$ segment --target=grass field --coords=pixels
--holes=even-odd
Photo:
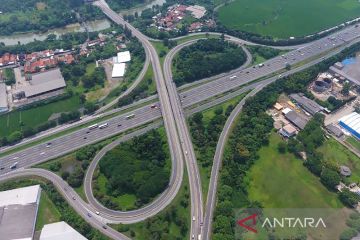
[[[249,199],[261,202],[265,207],[272,208],[326,208],[328,207],[339,208],[343,206],[338,199],[335,193],[329,192],[320,182],[318,178],[311,173],[303,166],[303,162],[290,153],[284,154],[279,154],[277,147],[278,143],[283,140],[274,132],[270,137],[270,145],[262,148],[259,152],[260,160],[259,158],[249,172],[249,178],[250,182],[249,189]]]
[[[328,236],[324,238],[324,236],[331,234],[339,236],[342,231],[345,227],[345,223],[346,219],[350,213],[350,210],[346,209],[338,199],[336,194],[328,191],[321,183],[317,177],[310,172],[307,168],[303,166],[303,162],[292,154],[288,153],[284,154],[280,154],[277,149],[278,144],[283,141],[277,133],[271,133],[269,146],[263,147],[259,152],[259,158],[250,170],[248,175],[248,179],[245,180],[249,182],[248,192],[250,200],[260,202],[264,208],[325,208],[328,209],[333,208],[338,209],[342,213],[337,215],[333,220],[337,223],[333,225],[325,232],[313,232],[309,234],[313,235],[324,234],[321,238],[314,239],[329,239]],[[284,234],[289,234],[284,231],[277,233]],[[332,239],[339,239],[337,237]],[[276,210],[281,211],[281,209]]]
[[[15,131],[20,130],[22,126],[29,126],[34,128],[48,121],[49,118],[52,114],[62,112],[67,112],[75,110],[80,106],[79,96],[75,95],[70,98],[62,100],[41,106],[25,110],[13,111],[9,113],[0,116],[0,137],[8,135]]]
[[[60,213],[54,204],[49,198],[45,192],[41,193],[40,203],[37,216],[36,227],[35,226],[36,231],[37,231],[41,230],[44,225],[60,221],[61,217]]]
[[[325,162],[326,161],[331,162],[339,166],[341,165],[345,165],[349,167],[352,171],[352,174],[349,179],[353,182],[360,182],[360,159],[346,148],[335,140],[336,139],[330,138],[332,139],[327,140],[323,146],[319,149],[322,154],[323,154]]]
[[[290,0],[286,1],[282,0],[237,0],[219,9],[218,15],[221,22],[230,29],[241,30],[277,38],[285,38],[308,35],[329,28],[360,16],[360,4],[358,0],[305,0],[301,1],[295,0]]]

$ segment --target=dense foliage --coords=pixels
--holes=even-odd
[[[258,158],[257,152],[263,145],[268,143],[268,136],[273,126],[271,117],[264,112],[273,105],[281,92],[289,93],[296,92],[306,92],[306,87],[316,77],[318,73],[327,69],[331,65],[340,60],[345,58],[352,53],[360,49],[360,43],[346,49],[337,55],[303,71],[279,80],[272,84],[266,87],[255,96],[248,99],[245,105],[238,121],[229,139],[227,153],[224,158],[223,167],[221,172],[218,195],[218,202],[214,217],[213,232],[213,240],[228,240],[233,239],[235,219],[231,213],[234,208],[251,207],[261,207],[260,203],[250,201],[247,196],[247,184],[244,180],[247,171]],[[313,144],[318,144],[318,140],[314,139],[314,143],[307,146],[310,150]]]
[[[20,5],[18,0],[3,0],[1,3],[0,10],[2,13],[0,16],[0,35],[8,35],[16,32],[39,31],[45,31],[51,28],[62,27],[78,21],[75,11],[81,14],[81,16],[85,21],[97,17],[102,16],[100,11],[91,5],[85,5],[83,0],[65,0],[61,1],[51,0],[42,0],[44,1],[32,0],[22,1]]]
[[[108,180],[107,190],[107,194],[114,197],[123,195],[124,194],[134,194],[138,199],[137,205],[142,205],[147,203],[153,198],[163,191],[167,185],[169,180],[169,170],[165,168],[166,161],[169,157],[167,151],[167,146],[161,135],[158,131],[154,130],[146,134],[135,138],[128,142],[123,143],[106,154],[99,164],[100,168],[100,172],[104,174]]]
[[[225,72],[226,72],[241,66],[246,60],[246,56],[243,50],[238,46],[232,43],[225,41],[222,39],[207,39],[205,40],[200,40],[196,43],[181,50],[178,55],[174,60],[174,67],[175,71],[174,76],[174,81],[178,86],[187,83],[193,82],[200,79],[208,77]]]
[[[60,194],[50,182],[45,182],[37,180],[17,180],[15,181],[7,182],[0,185],[0,191],[10,190],[11,189],[29,186],[40,184],[42,189],[47,195],[54,204],[56,206],[56,210],[60,213],[61,217],[61,221],[65,221],[67,223],[79,232],[88,239],[95,240],[108,240],[109,238],[103,235],[97,230],[92,227],[81,217],[72,209]]]

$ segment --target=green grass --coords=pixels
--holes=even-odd
[[[303,166],[303,162],[290,153],[280,154],[277,149],[277,146],[282,140],[278,134],[272,133],[269,140],[270,142],[269,146],[263,147],[259,152],[259,160],[257,160],[248,173],[249,186],[248,190],[250,200],[261,202],[264,207],[271,208],[342,208],[343,206],[337,197],[335,193],[330,192],[322,185],[317,177],[310,172],[307,168]]]
[[[75,95],[70,98],[62,100],[41,106],[25,110],[13,111],[6,114],[0,116],[0,132],[0,136],[7,136],[13,132],[22,129],[21,123],[25,126],[33,127],[34,128],[48,121],[50,116],[55,113],[67,112],[75,110],[79,108],[80,104],[79,96]]]
[[[36,231],[40,231],[44,225],[60,221],[61,219],[61,215],[60,213],[54,204],[49,198],[45,192],[43,191],[41,194],[40,202],[38,211],[37,215],[36,228],[35,226]]]
[[[355,182],[360,182],[360,162],[359,158],[338,142],[335,139],[331,138],[328,140],[320,147],[319,151],[323,154],[324,158],[325,161],[338,165],[338,166],[342,165],[346,165],[347,166],[352,170],[352,174],[349,178],[350,181]]]
[[[237,0],[219,9],[219,18],[220,22],[229,28],[238,30],[242,30],[263,35],[271,36],[277,38],[287,38],[293,36],[304,36],[329,28],[360,16],[360,3],[356,0],[302,0],[304,1],[292,0],[285,1],[281,0]]]
[[[360,151],[360,141],[355,139],[354,137],[349,137],[346,139],[346,143],[347,142],[353,146],[355,148]]]

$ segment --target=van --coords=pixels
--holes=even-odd
[[[107,127],[108,127],[108,123],[103,123],[105,124],[99,125],[99,129],[103,129]]]
[[[90,126],[87,128],[90,130],[92,130],[98,127],[98,124],[95,124]]]

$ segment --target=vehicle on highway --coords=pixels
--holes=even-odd
[[[88,129],[91,130],[98,128],[98,124],[96,124],[89,126]]]
[[[50,142],[48,142],[46,145],[47,149],[48,148],[53,144]]]
[[[101,226],[105,229],[107,229],[107,226],[105,225]]]
[[[237,77],[238,76],[234,75],[230,77],[230,80],[236,79]]]
[[[20,157],[14,157],[13,160],[15,160],[19,158]]]
[[[100,212],[96,211],[95,213],[98,215],[100,215]]]
[[[10,167],[10,169],[16,169],[18,164],[18,162],[13,163]]]
[[[156,104],[152,104],[151,107],[153,109],[157,108],[157,105]]]
[[[120,127],[123,125],[121,124],[116,125],[119,127]]]
[[[104,123],[104,124],[99,125],[99,129],[103,129],[108,127],[108,123]]]
[[[93,216],[89,213],[87,214],[88,216],[89,217]]]
[[[127,121],[129,119],[131,119],[135,117],[135,114],[131,114],[127,116],[126,117]]]
[[[2,167],[1,166],[0,170],[4,170],[6,168]]]
[[[75,200],[76,200],[75,196],[73,196],[72,199]]]

